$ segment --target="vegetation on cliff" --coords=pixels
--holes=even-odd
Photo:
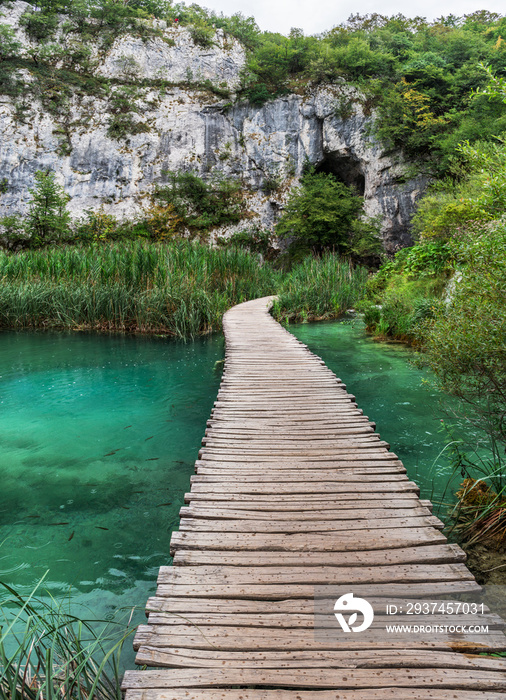
[[[78,0],[41,0],[22,16],[22,24],[35,45],[20,58],[20,45],[7,25],[0,26],[1,93],[10,94],[17,103],[20,118],[29,106],[28,99],[35,97],[60,121],[63,136],[68,123],[71,94],[110,96],[111,136],[121,138],[136,128],[136,99],[141,96],[143,83],[126,58],[123,80],[112,80],[95,76],[96,59],[90,47],[94,43],[102,55],[118,36],[130,32],[146,39],[164,34],[152,19],[162,19],[170,25],[186,25],[196,45],[212,46],[217,28],[242,42],[248,54],[237,98],[260,104],[279,95],[305,90],[319,84],[353,84],[360,88],[361,98],[344,90],[335,103],[336,114],[345,119],[352,113],[353,101],[360,100],[365,112],[377,111],[376,136],[389,148],[401,150],[423,170],[441,175],[455,172],[455,148],[461,141],[489,140],[506,129],[506,119],[499,100],[480,95],[480,89],[487,84],[488,76],[480,64],[488,64],[499,78],[506,76],[506,17],[482,10],[462,17],[447,16],[430,23],[419,17],[410,19],[400,15],[389,17],[376,13],[364,16],[352,15],[348,21],[318,36],[305,36],[301,29],[293,29],[289,36],[260,31],[253,18],[236,13],[231,17],[219,16],[194,4],[173,3],[168,0],[138,0],[132,3]],[[209,83],[200,86],[227,97],[228,91]],[[164,80],[149,87],[165,90]],[[28,69],[33,77],[28,81],[20,69]],[[188,75],[186,83],[195,87],[193,75]]]
[[[448,179],[437,182],[421,201],[414,223],[419,238],[415,246],[401,251],[368,282],[366,299],[362,304],[367,325],[377,335],[411,340],[423,350],[419,360],[431,368],[438,388],[460,399],[460,415],[481,437],[471,445],[467,439],[451,439],[455,469],[466,477],[453,515],[463,536],[472,541],[487,539],[503,544],[506,539],[504,456],[506,445],[506,221],[504,214],[506,201],[506,143],[502,137],[493,142],[465,142],[458,147],[461,171],[457,182]],[[505,113],[506,93],[504,80],[489,72],[489,82],[481,95],[501,102]]]

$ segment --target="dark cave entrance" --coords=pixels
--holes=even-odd
[[[320,173],[329,173],[336,177],[336,179],[353,188],[359,196],[364,196],[365,190],[365,178],[360,163],[352,157],[343,155],[336,153],[327,153],[324,157],[315,167],[315,172]]]

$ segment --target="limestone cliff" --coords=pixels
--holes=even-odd
[[[334,173],[348,184],[354,184],[364,196],[366,214],[381,217],[385,247],[391,251],[410,242],[409,221],[426,181],[421,177],[405,178],[405,166],[394,156],[385,154],[380,144],[369,135],[373,115],[365,114],[359,94],[345,84],[309,89],[305,95],[288,95],[258,107],[236,100],[235,93],[246,57],[240,43],[218,31],[211,47],[196,46],[187,30],[156,22],[157,35],[141,38],[131,35],[117,37],[106,52],[93,48],[93,71],[96,76],[111,79],[108,95],[74,95],[68,104],[63,127],[62,118],[43,108],[42,102],[34,102],[22,120],[12,98],[0,95],[0,182],[4,182],[0,200],[3,215],[24,210],[36,170],[54,168],[71,199],[69,206],[74,215],[102,207],[119,218],[132,216],[143,210],[156,183],[164,183],[167,171],[192,170],[205,177],[218,172],[241,179],[248,196],[248,208],[256,214],[246,224],[272,227],[292,185],[296,183],[306,160],[323,170]],[[137,83],[132,132],[119,137],[111,135],[111,100],[124,81]],[[19,0],[8,9],[3,5],[1,23],[12,25],[26,52],[32,45],[19,24],[19,17],[29,6]],[[266,197],[265,182],[280,184]],[[25,69],[24,80],[33,79]],[[344,100],[349,108],[341,109]]]

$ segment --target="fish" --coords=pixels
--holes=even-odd
[[[155,458],[149,458],[144,461],[155,461],[161,459],[157,457]]]
[[[172,502],[170,502],[166,503],[159,504],[155,507],[169,506],[172,505]]]
[[[121,449],[122,448],[118,448],[118,449],[112,451],[104,455],[105,456],[110,456],[115,454],[115,453]]]
[[[151,436],[145,439],[145,441],[147,441],[151,439],[153,439],[154,436]]]
[[[71,541],[73,539],[75,532],[76,531],[72,531],[72,532],[69,537],[68,540],[69,541]]]
[[[132,425],[128,425],[130,426],[125,426],[124,429],[126,429],[132,427]]]
[[[124,506],[120,506],[120,508],[128,510],[131,508]]]
[[[49,523],[48,526],[58,526],[67,525],[70,523],[68,522],[58,522],[56,523]]]
[[[96,529],[107,530],[108,530],[110,529],[105,527],[99,526],[95,526]]]
[[[145,492],[143,491],[134,491],[131,493],[136,494],[140,494]]]

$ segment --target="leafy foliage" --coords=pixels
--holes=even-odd
[[[459,397],[473,409],[479,421],[485,425],[487,432],[506,445],[506,223],[502,220],[466,230],[455,243],[459,262],[457,281],[447,302],[442,305],[433,322],[425,326],[423,346],[426,360],[443,389]]]
[[[0,24],[0,60],[4,60],[14,58],[18,56],[21,45],[19,41],[17,41],[15,33],[9,25]]]
[[[35,175],[35,184],[33,189],[29,190],[32,197],[25,223],[25,229],[32,247],[39,247],[59,240],[65,237],[68,232],[70,220],[70,215],[66,207],[70,198],[56,181],[54,172],[46,172],[38,171]]]
[[[169,185],[158,188],[155,193],[156,202],[165,206],[170,205],[183,224],[193,232],[204,232],[222,225],[238,223],[245,214],[243,198],[240,182],[228,179],[217,173],[209,182],[205,182],[202,178],[191,172],[168,173]]]
[[[431,239],[446,240],[452,237],[456,230],[472,222],[493,220],[502,215],[506,207],[506,144],[503,138],[499,138],[494,142],[478,142],[473,145],[467,142],[458,147],[465,169],[457,183],[449,179],[438,182],[423,199],[413,220],[415,231],[425,240]]]
[[[357,258],[362,258],[379,254],[381,244],[377,236],[377,230],[372,223],[359,222],[358,218],[363,206],[363,200],[350,188],[330,174],[324,173],[316,173],[310,169],[303,177],[300,186],[293,191],[276,226],[278,236],[289,240],[289,246],[292,256],[300,256],[312,251],[319,253],[325,250],[333,249],[341,255],[350,255]]]

